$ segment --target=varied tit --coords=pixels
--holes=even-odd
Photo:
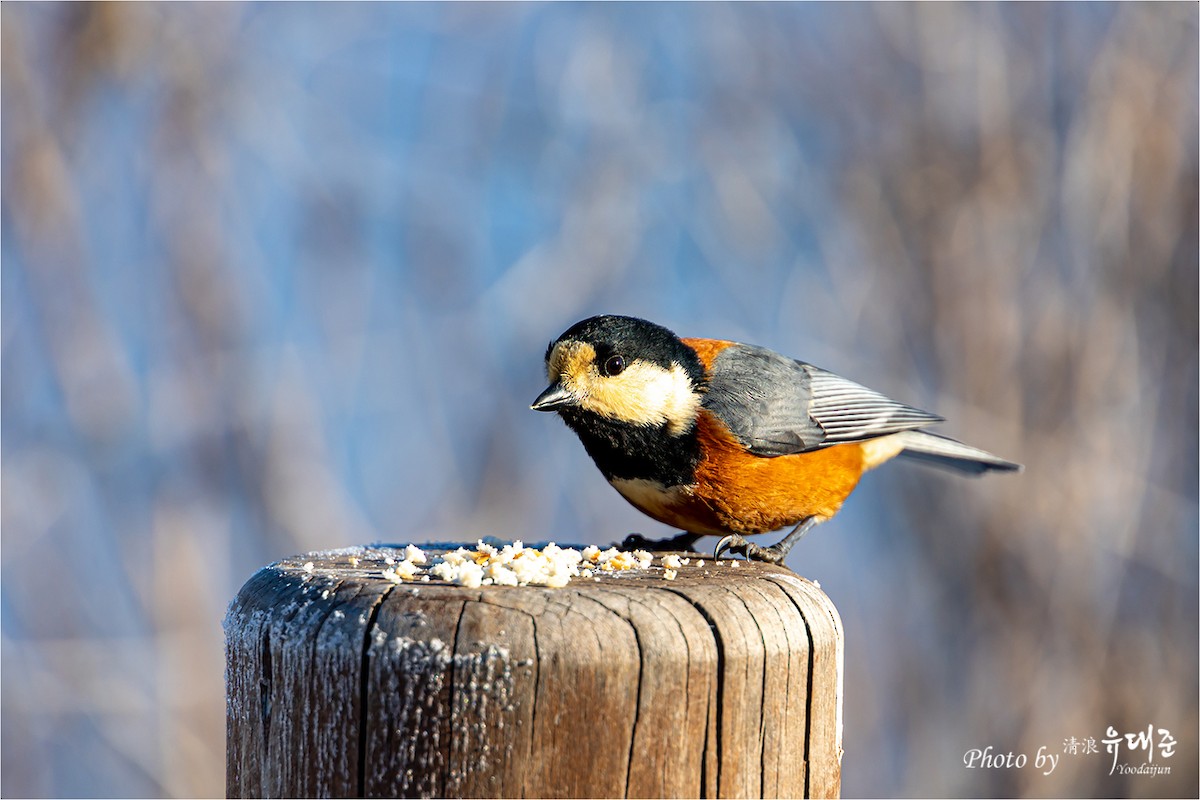
[[[895,401],[835,374],[757,346],[707,339],[682,339],[662,326],[633,317],[608,315],[589,318],[572,326],[548,347],[545,358],[550,385],[530,406],[537,411],[555,411],[576,434],[606,479],[630,503],[654,519],[684,530],[679,536],[660,544],[689,549],[701,535],[723,536],[714,553],[726,551],[780,564],[794,544],[813,526],[835,515],[864,472],[898,455],[976,475],[994,471],[1019,471],[1021,466],[955,440],[922,430],[943,418]],[[796,526],[775,546],[763,547],[743,537],[789,527]]]

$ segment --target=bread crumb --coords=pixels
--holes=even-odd
[[[619,570],[627,570],[632,569],[638,566],[637,560],[632,553],[625,551],[619,551],[612,554],[605,563],[611,566],[612,569]]]
[[[650,569],[655,555],[645,550],[625,551],[613,546],[604,550],[593,544],[580,549],[559,546],[552,541],[543,547],[527,547],[519,540],[503,545],[479,540],[473,548],[463,547],[440,554],[428,554],[419,546],[410,544],[398,549],[397,556],[383,556],[384,567],[379,573],[383,579],[398,584],[407,582],[439,580],[471,588],[486,586],[504,587],[533,585],[557,588],[566,586],[575,576],[598,581],[600,574]],[[680,563],[676,556],[663,562],[677,574]],[[311,572],[316,566],[310,562],[304,569]],[[360,559],[351,557],[355,566]]]
[[[519,585],[517,574],[507,566],[499,562],[488,563],[485,569],[486,575],[494,584],[498,585],[515,586]]]
[[[663,575],[666,580],[674,580],[677,576],[677,570],[670,568],[666,568]]]
[[[457,582],[461,585],[468,588],[477,588],[482,585],[483,571],[479,565],[472,562],[463,564],[459,571]]]
[[[678,570],[682,565],[680,557],[674,554],[669,554],[661,559],[663,566],[672,570]]]
[[[303,566],[303,570],[308,573],[312,573],[315,567],[314,562],[308,560]]]

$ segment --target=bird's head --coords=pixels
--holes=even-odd
[[[627,316],[603,315],[577,322],[548,346],[545,358],[549,385],[530,406],[537,411],[557,411],[573,428],[593,417],[644,427],[662,427],[675,436],[687,431],[695,420],[702,398],[704,371],[697,354],[668,329],[644,320]]]

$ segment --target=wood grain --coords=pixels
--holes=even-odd
[[[669,582],[658,569],[574,579],[565,589],[489,586],[471,589],[434,582],[393,584],[382,577],[385,560],[398,552],[381,546],[299,556],[261,569],[243,588],[227,614],[227,792],[229,796],[672,797],[834,797],[840,788],[842,630],[834,607],[815,585],[782,568],[760,564],[692,560]]]

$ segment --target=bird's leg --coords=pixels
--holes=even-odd
[[[661,552],[670,551],[695,551],[695,543],[703,535],[690,533],[685,531],[673,537],[660,540],[652,540],[633,532],[622,541],[621,547],[628,550],[635,549],[644,549]]]
[[[821,517],[814,516],[807,518],[797,525],[778,543],[770,547],[763,547],[748,541],[740,535],[732,534],[721,539],[714,550],[714,558],[720,558],[723,551],[744,555],[747,559],[782,564],[789,551],[813,526],[822,521]]]

